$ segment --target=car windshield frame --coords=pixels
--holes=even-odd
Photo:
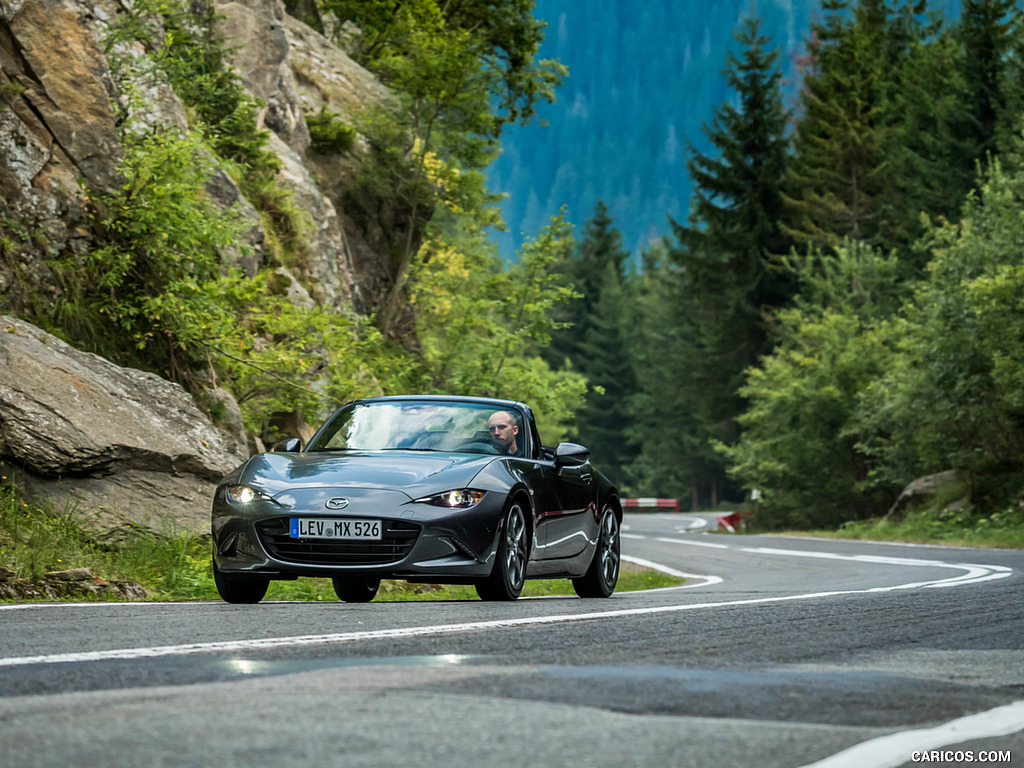
[[[308,452],[386,451],[458,452],[495,455],[510,455],[491,439],[488,432],[488,418],[496,412],[505,411],[512,414],[519,428],[517,437],[518,449],[514,455],[526,456],[530,430],[523,412],[514,407],[490,402],[404,399],[357,401],[344,406],[318,431],[307,447]]]

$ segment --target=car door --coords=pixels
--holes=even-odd
[[[542,511],[538,538],[541,543],[543,555],[537,559],[558,559],[571,557],[581,552],[593,536],[594,527],[592,510],[594,494],[594,473],[588,458],[580,459],[579,446],[563,443],[558,446],[555,457],[544,463],[544,479],[549,499],[548,508]],[[564,452],[561,457],[557,456],[558,451]]]

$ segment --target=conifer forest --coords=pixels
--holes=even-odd
[[[579,441],[591,447],[596,462],[636,495],[677,497],[685,508],[707,509],[759,495],[755,520],[764,528],[830,527],[885,514],[901,490],[917,477],[955,468],[968,480],[974,515],[1019,514],[1024,480],[1024,259],[1023,72],[1024,36],[1019,9],[1009,0],[964,1],[951,17],[927,3],[824,0],[802,36],[798,88],[786,82],[787,65],[758,16],[744,15],[723,68],[729,89],[705,124],[703,148],[687,147],[686,164],[691,190],[687,215],[668,216],[667,235],[645,247],[637,268],[604,201],[598,200],[560,274],[578,294],[555,315],[559,324],[542,356],[553,366],[567,363],[587,380],[588,392],[577,415]]]

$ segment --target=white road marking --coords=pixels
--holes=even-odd
[[[706,518],[698,517],[682,516],[678,519],[685,524],[676,530],[681,533],[710,527],[711,523]]]
[[[137,606],[167,605],[171,603],[158,601],[148,602],[95,601],[91,602],[45,603],[0,604],[0,611],[11,610],[21,610],[55,608],[81,608],[111,606]],[[188,601],[192,604],[203,602],[212,603],[216,601]]]
[[[966,570],[967,574],[936,580],[856,590],[842,590],[681,605],[666,605],[592,612],[577,614],[530,617],[441,625],[288,637],[213,642],[6,658],[0,659],[0,667],[52,663],[86,662],[119,659],[135,659],[217,652],[231,652],[372,640],[409,638],[465,632],[504,629],[525,626],[538,626],[604,619],[785,602],[858,594],[870,594],[922,587],[961,585],[1010,576],[1013,570],[998,566],[947,563],[939,561],[836,555],[827,553],[755,548],[744,548],[743,551],[786,556],[829,556],[840,559],[910,566],[923,566]],[[714,546],[729,548],[726,544]]]
[[[622,555],[621,559],[643,567],[658,571],[677,578],[696,579],[702,580],[701,583],[686,584],[651,590],[643,590],[644,594],[669,590],[678,590],[720,583],[724,580],[717,576],[685,573],[664,565],[640,558]]]
[[[866,765],[875,768],[894,768],[910,761],[915,752],[919,753],[973,740],[1009,735],[1024,730],[1024,699],[980,713],[960,718],[931,728],[906,730],[861,743],[802,768],[861,768]]]
[[[843,555],[826,552],[760,548],[738,548],[744,552],[781,556],[841,560],[879,564],[932,567],[957,569],[967,571],[962,575],[947,579],[903,585],[898,588],[905,589],[920,587],[940,588],[987,581],[1005,578],[1012,574],[1012,569],[1004,566],[957,563],[949,563],[944,561],[864,555]],[[887,591],[891,588],[880,588]]]
[[[684,544],[693,546],[720,549],[731,549],[730,545],[699,540],[683,539],[679,539],[667,537],[656,537],[655,540],[660,542]]]

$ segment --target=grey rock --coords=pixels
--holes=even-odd
[[[891,520],[901,520],[912,507],[924,505],[942,489],[953,484],[963,482],[965,478],[962,473],[956,470],[950,470],[920,478],[911,482],[902,492],[885,517]]]
[[[106,599],[144,600],[148,593],[140,583],[128,581],[68,581],[46,578],[38,583],[19,579],[7,580],[0,580],[0,599],[9,600],[23,600],[45,598],[55,599],[100,597]]]
[[[219,2],[215,5],[218,16],[213,31],[226,41],[232,66],[238,70],[247,89],[264,104],[259,117],[260,122],[275,133],[299,154],[304,154],[310,143],[310,136],[302,112],[296,80],[288,61],[290,47],[285,27],[286,14],[281,0],[248,0],[248,2]]]
[[[182,388],[153,374],[121,367],[92,354],[81,352],[24,321],[0,315],[0,461],[27,490],[52,501],[58,509],[75,508],[97,528],[137,524],[159,531],[168,527],[201,530],[207,524],[210,499],[217,480],[249,455],[228,433],[214,426]]]
[[[85,581],[92,580],[94,577],[91,571],[87,568],[74,568],[65,570],[46,573],[44,578],[62,581]]]

